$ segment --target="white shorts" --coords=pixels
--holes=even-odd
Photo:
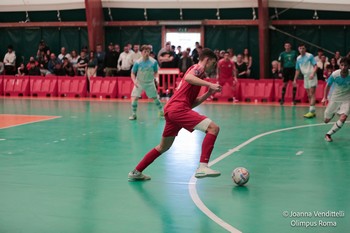
[[[310,76],[306,76],[304,79],[304,88],[307,89],[314,87],[316,87],[318,83],[318,81],[317,77],[314,77],[314,78],[310,80],[309,77]]]
[[[134,85],[131,95],[133,97],[140,97],[142,93],[142,90],[145,90],[146,94],[149,98],[156,98],[158,95],[156,87],[154,81],[147,83],[138,82],[138,87],[137,87]]]
[[[340,115],[343,114],[344,114],[347,116],[349,116],[350,110],[350,101],[338,102],[336,102],[330,101],[324,113],[324,118],[327,119],[332,119],[333,117],[336,113]]]

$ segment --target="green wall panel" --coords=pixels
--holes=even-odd
[[[248,48],[253,58],[252,73],[252,78],[258,78],[259,70],[259,55],[258,32],[257,27],[231,27],[223,26],[217,27],[209,26],[205,28],[205,47],[213,49],[225,50],[229,48],[233,48],[236,54],[242,53],[245,48]]]
[[[136,44],[151,44],[156,52],[160,49],[161,43],[161,27],[109,27],[105,29],[106,41],[106,46],[111,42],[116,43],[120,45],[122,50],[124,45],[127,43]]]

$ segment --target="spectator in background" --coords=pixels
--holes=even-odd
[[[41,76],[41,72],[39,67],[37,66],[35,61],[31,60],[29,63],[28,75],[33,76]]]
[[[215,49],[214,52],[214,53],[219,61],[220,58],[220,50],[219,49]]]
[[[140,51],[140,45],[138,44],[134,44],[133,47],[133,52],[135,52],[130,55],[132,60],[132,64],[133,64],[142,57],[142,55]]]
[[[118,75],[121,76],[130,76],[133,63],[132,58],[132,54],[135,52],[130,52],[129,45],[125,45],[124,47],[124,51],[120,54],[117,65],[118,71]]]
[[[176,53],[179,58],[181,58],[182,54],[182,48],[179,44],[179,46],[177,46],[177,52]]]
[[[62,63],[56,63],[53,70],[53,74],[59,76],[64,76],[66,75],[65,71],[62,66]]]
[[[170,68],[172,66],[172,62],[174,58],[175,57],[171,56],[171,42],[166,42],[165,47],[163,48],[158,52],[157,59],[161,68]]]
[[[27,70],[29,70],[31,66],[31,65],[32,60],[37,67],[39,64],[39,62],[34,60],[36,59],[32,56],[31,56],[29,60],[29,61],[26,66]]]
[[[120,53],[116,51],[115,50],[116,46],[119,47],[119,45],[115,45],[114,47],[113,43],[109,43],[108,50],[105,55],[104,63],[105,65],[105,75],[108,77],[117,75],[117,65]]]
[[[192,60],[189,56],[188,52],[183,50],[182,55],[179,61],[178,67],[181,73],[184,74],[185,74],[188,69],[193,65],[193,61]]]
[[[47,51],[51,50],[50,49],[47,45],[45,41],[43,40],[42,39],[39,43],[38,47],[37,56],[41,54],[42,54],[42,52],[47,55]]]
[[[104,77],[104,65],[105,53],[102,48],[102,46],[101,44],[97,44],[96,47],[96,51],[97,67],[96,76],[100,77]]]
[[[340,61],[342,57],[341,56],[341,55],[339,51],[336,51],[334,55],[334,57],[339,68],[340,64]]]
[[[49,60],[48,56],[44,55],[39,61],[39,67],[41,74],[41,75],[45,76],[51,73],[49,71],[48,68],[48,64]]]
[[[4,66],[3,59],[0,58],[0,75],[4,73]]]
[[[202,48],[203,49],[201,45],[197,45],[199,46],[196,46],[195,51],[197,51],[197,52],[193,54],[193,51],[192,54],[192,59],[194,64],[197,64],[199,61],[199,56],[200,56],[202,52]]]
[[[247,78],[247,66],[245,62],[243,62],[243,59],[242,54],[238,54],[237,57],[237,62],[235,63],[237,72],[237,78]]]
[[[25,63],[20,63],[20,65],[17,70],[17,74],[15,75],[20,76],[28,75],[28,71],[25,65],[23,64]]]
[[[198,50],[197,48],[201,45],[200,44],[199,42],[195,42],[195,47],[192,52],[191,55],[192,61],[193,59],[194,64],[197,64],[198,62],[199,55]]]
[[[119,44],[115,44],[114,46],[114,50],[118,55],[118,59],[121,52],[120,45]]]
[[[334,71],[338,69],[340,69],[340,68],[335,57],[330,59],[330,64],[329,65],[333,72]]]
[[[326,67],[330,64],[327,60],[326,62],[326,56],[324,55],[322,55],[320,60],[317,63],[317,68],[318,66],[317,72],[317,76],[318,80],[322,80],[324,81],[326,79],[328,78],[326,77],[325,76]]]
[[[218,59],[220,60],[224,58],[225,54],[225,50],[221,50],[219,53],[219,58]]]
[[[70,62],[72,60],[72,56],[68,53],[66,52],[66,48],[64,47],[61,48],[61,53],[58,55],[58,59],[62,62],[63,62],[63,58],[66,57],[67,57]]]
[[[90,77],[96,77],[97,70],[98,66],[98,62],[96,56],[95,58],[95,53],[92,51],[90,51],[89,56],[89,60],[87,64],[86,71],[86,75],[88,79],[89,83],[90,81]]]
[[[80,57],[77,52],[76,50],[72,50],[71,52],[71,56],[72,58],[70,62],[75,70],[77,67],[78,61]]]
[[[48,71],[52,74],[54,73],[54,69],[56,66],[56,64],[61,64],[61,61],[56,57],[55,53],[51,53],[50,58],[50,60],[48,62]]]
[[[16,73],[16,55],[12,45],[9,45],[7,51],[7,53],[5,54],[3,62],[4,62],[5,72],[6,75],[15,75]]]
[[[323,49],[318,49],[317,54],[318,55],[314,57],[315,61],[318,62],[320,61],[322,56],[324,55],[325,57]],[[326,57],[326,61],[328,62],[328,57]]]
[[[273,60],[275,61],[272,61],[271,66],[272,66],[270,74],[270,77],[274,79],[277,79],[282,77],[282,75],[279,70],[279,62],[277,60]]]
[[[75,76],[75,72],[73,66],[70,62],[68,58],[66,57],[64,57],[63,60],[62,69],[63,69],[66,76],[71,76],[71,77]]]
[[[228,51],[230,60],[235,63],[237,62],[237,57],[234,53],[234,49],[232,48],[230,48],[226,51]]]
[[[80,58],[78,59],[77,68],[77,75],[80,76],[85,76],[86,73],[85,73],[87,65],[87,64],[89,60],[86,54],[85,50],[82,50],[80,53]]]
[[[245,48],[243,51],[243,62],[245,62],[247,66],[247,76],[250,77],[251,75],[251,69],[253,60],[248,49],[249,48]]]
[[[179,63],[180,57],[182,56],[178,56],[178,55],[175,50],[175,46],[173,44],[171,47],[171,52],[174,57],[173,63],[172,66],[173,68],[177,68]]]

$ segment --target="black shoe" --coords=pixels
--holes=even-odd
[[[280,100],[280,105],[283,105],[284,104],[284,100]]]
[[[292,103],[294,105],[296,105],[297,103],[294,99]]]
[[[331,135],[327,134],[325,136],[325,140],[328,142],[332,142],[333,141],[331,137]]]

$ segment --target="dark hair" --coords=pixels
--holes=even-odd
[[[342,63],[349,65],[350,65],[350,57],[344,57],[342,58],[341,59],[339,63],[341,64]]]
[[[297,46],[300,47],[306,47],[304,43],[301,43]]]
[[[207,56],[209,59],[213,59],[217,60],[217,56],[216,55],[212,50],[208,48],[204,48],[201,53],[199,57],[200,62],[201,61],[205,59]]]

